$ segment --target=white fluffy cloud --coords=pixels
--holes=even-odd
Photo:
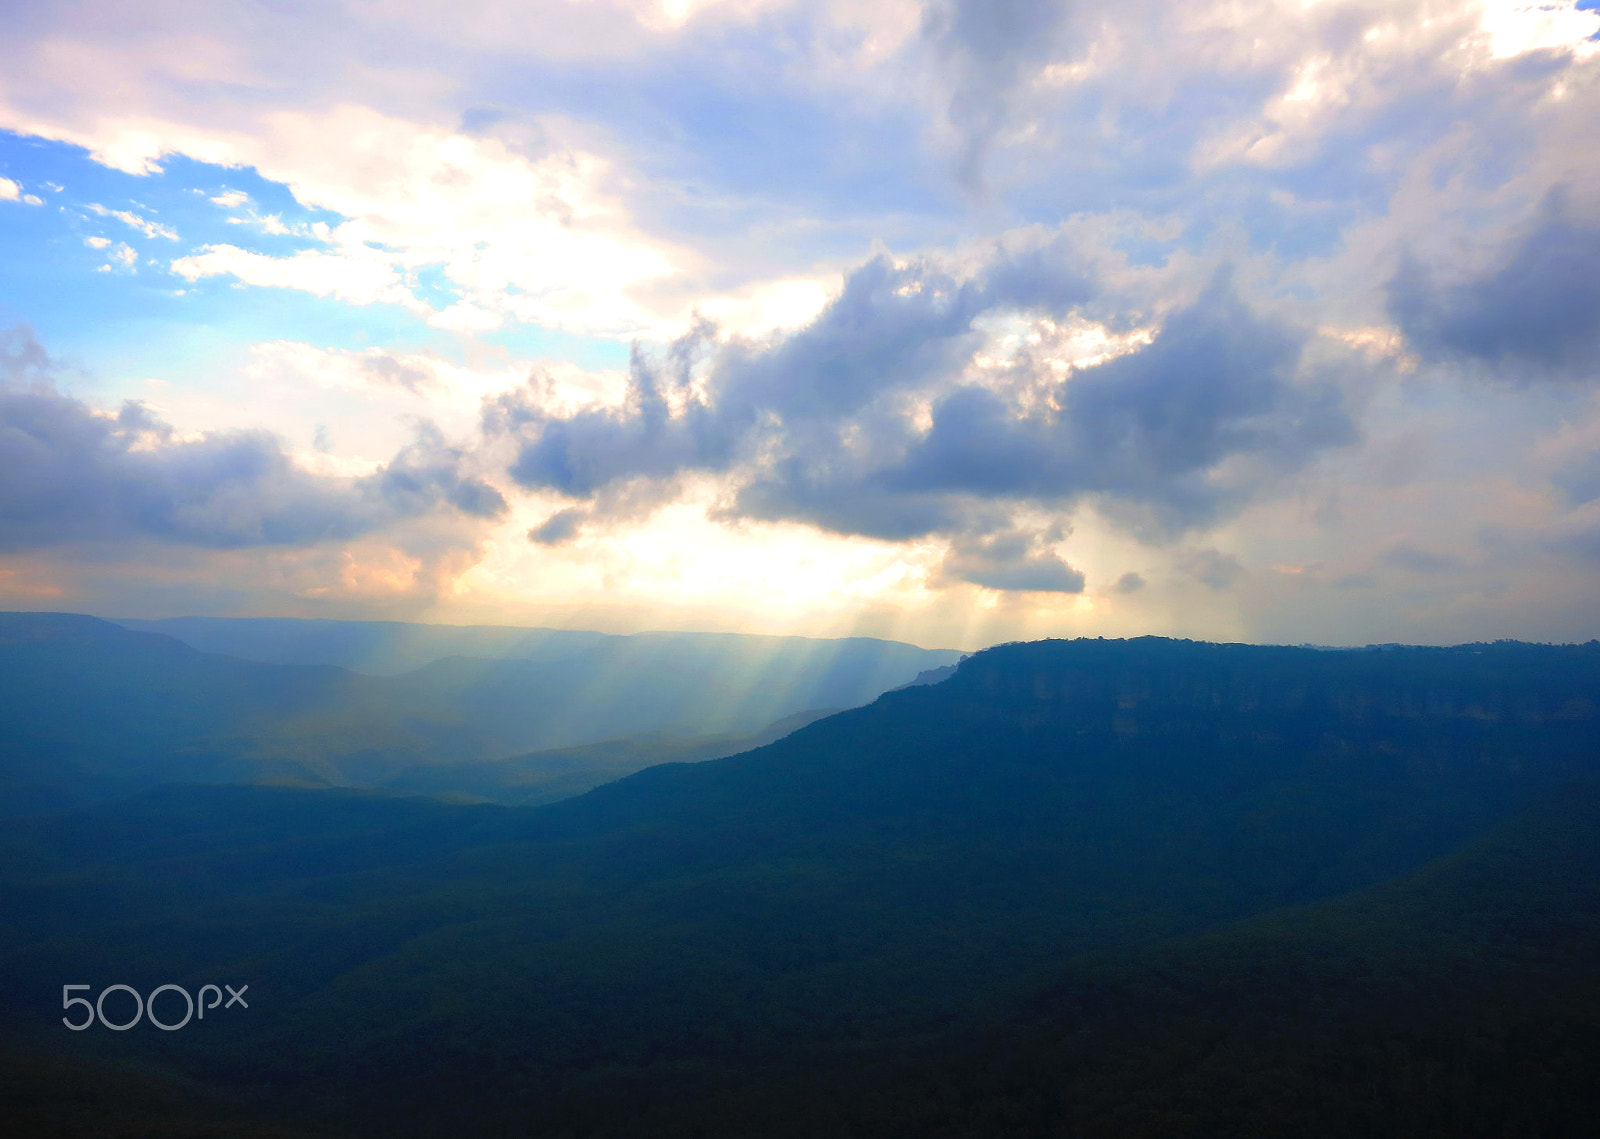
[[[298,289],[320,296],[330,296],[356,304],[392,303],[421,308],[387,258],[375,251],[349,251],[342,254],[306,250],[287,257],[274,257],[227,245],[214,245],[172,262],[171,270],[190,281],[212,276],[229,276],[249,285]]]
[[[94,213],[104,217],[111,217],[136,230],[148,238],[162,238],[173,241],[178,241],[178,234],[170,228],[152,220],[140,216],[130,211],[110,209],[94,202],[87,207]]]
[[[629,296],[632,286],[673,273],[673,249],[633,232],[608,193],[609,168],[596,156],[564,149],[534,160],[495,140],[477,139],[347,105],[329,112],[279,112],[267,117],[260,136],[226,141],[224,161],[249,165],[287,185],[302,204],[347,218],[342,224],[314,226],[301,234],[321,247],[279,256],[216,244],[174,261],[173,269],[190,280],[220,274],[257,286],[294,288],[359,304],[384,302],[404,305],[443,327],[469,332],[493,328],[508,320],[619,335],[655,330],[662,320]],[[460,295],[458,303],[436,309],[419,295],[414,274],[436,269]]]

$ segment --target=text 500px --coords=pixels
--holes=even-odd
[[[70,1015],[62,1017],[62,1024],[74,1031],[85,1030],[97,1022],[111,1031],[124,1031],[134,1027],[144,1017],[156,1027],[166,1031],[174,1031],[187,1025],[192,1018],[203,1020],[207,1011],[219,1008],[228,1009],[236,1006],[249,1007],[243,995],[250,986],[203,985],[195,997],[176,984],[161,985],[150,993],[147,999],[127,984],[115,984],[105,987],[93,1002],[83,996],[74,996],[73,992],[93,989],[90,984],[63,985],[63,1008],[70,1011],[80,1004],[84,1010],[81,1020],[75,1022]],[[175,1002],[180,998],[186,1003],[182,1020],[164,1021],[156,1013],[156,999],[164,993],[174,993],[163,1003],[170,1018],[176,1011]],[[126,993],[128,997],[117,997],[112,1001],[111,1018],[107,1014],[107,998],[117,993]],[[130,997],[132,1004],[132,1016],[119,1020],[128,1011]],[[225,1004],[222,997],[224,988],[228,994]]]

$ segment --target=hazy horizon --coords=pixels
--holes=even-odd
[[[925,643],[900,637],[882,637],[861,633],[818,634],[794,633],[769,633],[753,628],[742,629],[645,627],[594,628],[587,626],[478,621],[417,620],[394,617],[343,617],[248,613],[220,614],[177,613],[153,617],[135,617],[128,614],[94,613],[80,613],[116,624],[152,624],[189,618],[228,621],[278,620],[413,625],[439,629],[484,630],[493,629],[571,632],[589,632],[613,637],[697,635],[725,635],[813,640],[884,640],[928,650],[948,650],[971,654],[1005,642],[988,642],[963,645]],[[1582,645],[1600,638],[1574,637],[1541,639],[1509,637],[1423,641],[1286,641],[1246,640],[1208,642],[1222,644],[1244,644],[1262,647],[1290,647],[1334,650],[1395,647],[1453,647],[1502,641],[1544,645]],[[1080,636],[1130,641],[1142,637],[1169,637],[1173,639],[1207,641],[1203,638],[1158,632],[1130,632],[1109,636],[1093,633],[1053,634],[1035,639],[1073,639]],[[16,609],[12,612],[66,613],[70,611],[41,607]]]

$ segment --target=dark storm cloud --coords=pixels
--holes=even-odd
[[[1473,359],[1514,372],[1513,378],[1594,377],[1600,367],[1600,228],[1573,223],[1551,209],[1541,223],[1507,248],[1497,267],[1471,280],[1443,287],[1436,285],[1429,269],[1409,258],[1389,286],[1389,310],[1416,350],[1430,358]]]
[[[115,416],[101,414],[54,388],[46,354],[25,330],[17,329],[0,341],[0,550],[15,551],[81,541],[144,539],[218,549],[266,545],[299,545],[349,538],[393,522],[447,508],[480,518],[498,517],[507,505],[493,488],[460,472],[464,457],[428,425],[384,469],[364,479],[323,478],[299,470],[270,433],[245,431],[213,433],[185,441],[141,404],[127,401]]]
[[[998,252],[976,272],[961,278],[926,262],[899,266],[879,257],[850,276],[841,295],[806,328],[770,343],[717,345],[709,329],[697,329],[658,362],[636,352],[625,406],[555,417],[540,410],[530,388],[487,406],[485,432],[515,437],[519,450],[509,473],[520,484],[594,502],[627,480],[665,480],[692,469],[735,476],[720,516],[802,521],[831,531],[900,540],[936,533],[982,537],[1005,528],[982,503],[1035,502],[1064,508],[1089,494],[1139,507],[1150,532],[1170,533],[1211,520],[1245,500],[1254,487],[1235,478],[1225,490],[1211,477],[1220,463],[1246,455],[1268,475],[1295,468],[1321,448],[1350,441],[1355,434],[1335,388],[1301,382],[1302,334],[1250,311],[1221,275],[1194,304],[1171,315],[1151,344],[1060,381],[1021,359],[1012,375],[1048,396],[1022,405],[1002,391],[962,380],[983,338],[974,323],[988,313],[1063,317],[1096,296],[1068,248],[1052,243],[1028,252]],[[930,427],[918,426],[911,400],[937,394]],[[1070,580],[1054,569],[1053,589]]]

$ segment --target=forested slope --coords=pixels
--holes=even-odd
[[[984,1134],[993,1112],[1046,1132],[1073,1119],[1093,1133],[1205,1134],[1259,1117],[1267,1131],[1300,1112],[1330,1134],[1358,1134],[1422,1082],[1429,1103],[1445,1103],[1466,1059],[1434,1051],[1469,1029],[1500,1051],[1533,1048],[1557,1089],[1586,1072],[1595,819],[1589,782],[1599,776],[1600,648],[1505,645],[1335,653],[1149,640],[1008,645],[973,656],[943,683],[903,689],[735,758],[656,768],[537,810],[458,806],[345,792],[175,786],[60,818],[18,821],[0,841],[0,901],[13,919],[0,937],[0,965],[14,982],[0,1011],[7,1034],[79,1064],[144,1061],[210,1089],[252,1089],[263,1118],[350,1132],[435,1134],[465,1125],[532,1134],[873,1133],[925,1133]],[[192,1032],[65,1033],[56,1023],[61,983],[200,984],[231,979],[252,984],[251,1012]],[[1545,1077],[1507,1068],[1471,1102],[1512,1102]],[[1327,1105],[1365,1080],[1374,1115],[1329,1114]],[[1544,812],[1477,853],[1457,854],[1527,809]],[[1150,1085],[1148,1117],[1123,1103],[1134,1086]],[[1305,1086],[1270,1104],[1256,1088]],[[1400,1029],[1408,1016],[1423,1025],[1414,1048]],[[1439,857],[1457,860],[1383,887]]]

